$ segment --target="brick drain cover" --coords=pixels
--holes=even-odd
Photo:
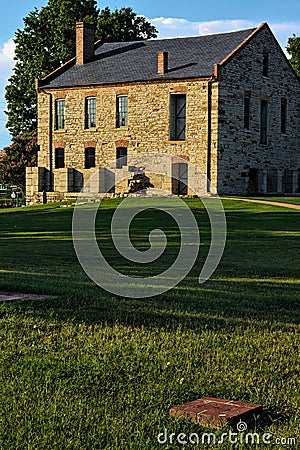
[[[254,414],[262,412],[262,405],[247,403],[239,401],[234,401],[217,398],[207,398],[209,397],[195,400],[188,403],[172,407],[169,412],[171,416],[179,418],[187,419],[199,425],[214,427],[221,427],[230,422],[236,422],[240,420],[245,421],[246,419],[251,420]]]
[[[35,294],[26,293],[6,292],[0,291],[0,304],[3,303],[16,301],[20,300],[31,299],[38,299],[49,298],[50,296]]]

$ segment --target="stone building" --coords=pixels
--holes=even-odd
[[[171,190],[174,194],[190,194],[188,187],[190,174],[185,160],[198,167],[211,182],[204,190],[216,191],[220,194],[295,194],[300,192],[300,82],[266,22],[256,28],[227,33],[194,37],[114,43],[94,43],[94,30],[84,23],[78,23],[76,31],[76,57],[36,83],[38,95],[38,140],[39,144],[38,167],[28,168],[26,194],[28,203],[75,197],[92,174],[97,174],[95,192],[105,192],[106,179],[111,175],[115,185],[109,192],[125,192],[128,185],[117,182],[141,169],[154,188]],[[165,179],[150,174],[156,164],[155,153],[164,153],[170,156]],[[143,154],[142,169],[140,160],[133,164],[135,155]],[[102,168],[114,167],[107,172]]]

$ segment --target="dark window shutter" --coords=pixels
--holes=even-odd
[[[170,140],[185,140],[186,130],[186,94],[171,94],[170,99]]]

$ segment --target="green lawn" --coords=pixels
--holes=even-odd
[[[299,373],[300,213],[295,210],[258,204],[224,200],[228,229],[227,243],[223,258],[212,278],[201,286],[197,281],[201,266],[209,248],[209,222],[199,200],[191,199],[186,202],[193,211],[200,225],[202,244],[198,261],[186,279],[170,291],[152,298],[140,299],[119,298],[110,294],[93,284],[81,269],[74,252],[71,232],[72,208],[49,205],[0,211],[0,289],[53,295],[50,299],[19,302],[0,305],[0,430],[0,450],[134,450],[184,448],[253,449],[270,448],[297,448],[283,444],[240,444],[202,445],[158,444],[157,435],[167,429],[169,433],[201,434],[210,430],[168,416],[169,407],[204,396],[212,396],[264,404],[265,413],[252,428],[261,434],[272,433],[272,440],[296,438],[299,446]],[[119,200],[107,200],[102,203],[101,218],[97,224],[107,258],[118,270],[135,275],[153,274],[167,268],[180,244],[176,223],[162,212],[146,212],[138,216],[132,226],[134,243],[141,249],[147,249],[149,230],[159,227],[165,230],[169,243],[166,253],[148,270],[140,265],[130,266],[112,248],[108,225]]]

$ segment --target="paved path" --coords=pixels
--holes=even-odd
[[[221,199],[223,198],[229,200],[235,200],[248,202],[255,203],[268,204],[266,205],[279,206],[284,207],[292,209],[300,210],[300,205],[285,203],[274,201],[260,200],[244,198],[235,198],[231,197],[225,198],[227,197],[221,197]]]
[[[49,296],[34,294],[23,293],[9,292],[0,291],[0,304],[2,303],[11,302],[19,300],[31,299],[35,298],[37,299],[46,298],[48,297],[49,299]]]

